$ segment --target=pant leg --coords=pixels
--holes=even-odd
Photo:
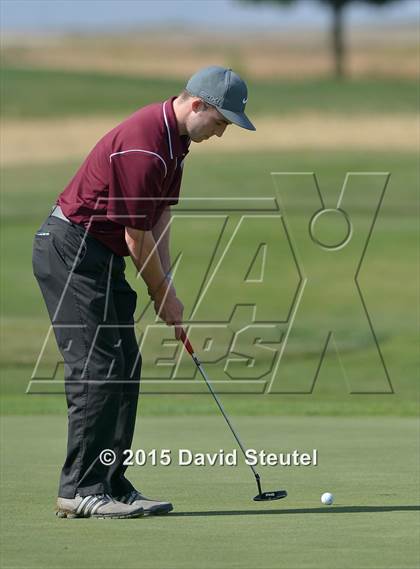
[[[106,448],[110,448],[115,452],[116,460],[112,465],[106,467],[106,480],[108,491],[111,495],[120,495],[133,490],[133,486],[124,476],[127,466],[122,465],[125,459],[124,450],[131,448],[135,426],[138,400],[141,365],[141,358],[135,334],[134,321],[134,315],[136,307],[137,295],[125,279],[125,260],[121,257],[113,256],[109,265],[107,297],[107,302],[103,318],[105,330],[112,330],[112,338],[116,335],[116,345],[121,352],[117,355],[108,349],[106,354],[100,354],[102,362],[108,357],[109,365],[108,369],[114,373],[114,379],[108,374],[108,379],[118,383],[118,389],[113,392],[119,395],[117,413],[111,440]],[[98,342],[94,348],[99,348],[103,342]]]
[[[123,451],[131,448],[134,432],[136,419],[142,361],[135,334],[134,323],[134,315],[136,304],[136,294],[125,279],[124,274],[120,273],[119,277],[113,280],[113,288],[112,292],[117,319],[120,326],[119,333],[122,340],[122,346],[124,354],[125,367],[124,382],[120,407],[116,427],[114,445],[118,458],[112,473],[111,483],[112,495],[117,496],[130,492],[134,489],[132,485],[125,477],[126,466],[122,465],[125,457]]]
[[[106,323],[107,314],[112,315],[111,320],[115,319],[115,309],[111,292],[112,285],[112,262],[123,263],[123,259],[112,254],[110,250],[92,237],[85,239],[83,228],[50,216],[35,237],[33,259],[34,273],[38,281],[48,309],[59,348],[65,362],[65,384],[68,409],[68,437],[67,454],[60,479],[59,496],[71,498],[78,492],[81,496],[93,493],[111,493],[110,469],[99,462],[100,450],[113,447],[116,427],[122,398],[122,380],[125,374],[125,359],[118,327]]]

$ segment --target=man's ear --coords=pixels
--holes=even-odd
[[[194,98],[191,104],[191,107],[194,112],[198,112],[204,110],[205,106],[202,100],[198,98]]]

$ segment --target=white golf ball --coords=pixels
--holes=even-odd
[[[322,494],[321,499],[322,504],[326,505],[330,505],[333,504],[334,498],[332,494],[328,492],[326,492]]]

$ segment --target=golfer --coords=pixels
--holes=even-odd
[[[137,297],[125,278],[125,257],[130,256],[146,284],[156,312],[166,324],[175,327],[175,336],[179,340],[184,306],[177,296],[170,275],[169,233],[170,207],[178,203],[183,165],[191,141],[199,143],[215,135],[221,137],[229,123],[250,130],[256,130],[244,113],[248,96],[245,82],[230,69],[211,65],[193,75],[180,95],[140,109],[108,133],[98,142],[57,200],[49,216],[35,235],[33,251],[33,269],[47,307],[64,364],[65,386],[68,409],[68,432],[67,453],[61,473],[57,503],[57,515],[61,517],[99,517],[124,518],[167,513],[173,509],[171,502],[148,499],[125,478],[124,451],[131,447],[135,425],[141,368],[141,357],[135,335],[134,318]]]

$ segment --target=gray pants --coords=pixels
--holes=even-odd
[[[107,493],[118,496],[134,489],[125,476],[122,451],[131,447],[135,425],[141,366],[141,359],[134,331],[134,315],[137,296],[126,281],[124,273],[125,263],[124,258],[116,255],[98,240],[86,235],[83,227],[49,216],[35,236],[33,251],[33,269],[47,307],[59,349],[64,360],[65,387],[68,410],[68,433],[67,456],[62,470],[58,496],[72,498],[78,493],[83,496],[95,493]],[[100,451],[111,448],[118,458],[112,466],[104,466],[99,459]]]

